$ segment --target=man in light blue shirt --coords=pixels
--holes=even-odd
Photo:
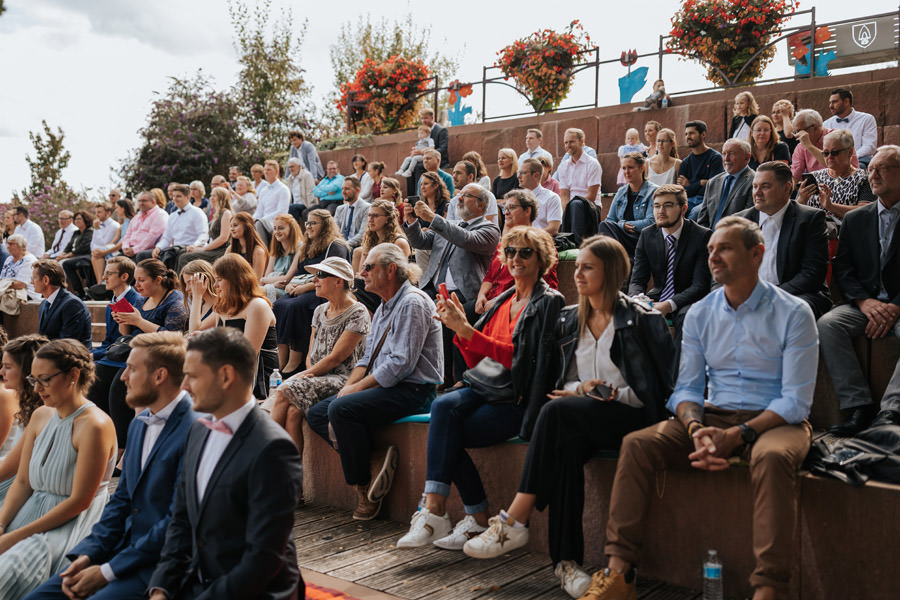
[[[806,419],[812,402],[818,362],[818,339],[813,313],[806,302],[757,277],[764,253],[763,235],[756,223],[731,215],[720,220],[708,244],[710,271],[721,287],[693,305],[685,318],[678,380],[667,406],[678,417],[628,435],[623,442],[612,492],[605,550],[610,567],[593,575],[592,588],[598,591],[605,585],[612,592],[624,596],[634,585],[634,566],[639,560],[644,534],[645,512],[658,470],[695,468],[711,471],[728,469],[730,457],[740,456],[749,460],[754,506],[752,543],[757,565],[749,580],[755,589],[754,600],[774,600],[777,593],[787,592],[793,561],[793,540],[797,517],[797,471],[810,446],[811,428]],[[619,597],[602,592],[589,597],[596,599]],[[708,401],[703,399],[708,375]],[[705,499],[697,498],[699,508]]]
[[[342,189],[344,178],[338,171],[338,164],[334,161],[328,161],[326,168],[326,174],[316,186],[313,190],[313,195],[318,198],[319,204],[318,208],[322,208],[327,209],[334,215],[338,206],[343,203]]]

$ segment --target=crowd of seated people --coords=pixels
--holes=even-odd
[[[375,431],[407,415],[430,413],[423,500],[398,548],[431,545],[489,559],[527,543],[529,515],[549,506],[551,559],[563,587],[572,597],[607,598],[631,589],[644,535],[639,526],[648,477],[660,466],[717,470],[734,454],[749,458],[755,493],[756,600],[770,598],[790,581],[790,557],[765,550],[782,547],[797,518],[772,491],[786,494],[810,444],[808,418],[820,350],[848,419],[831,431],[852,436],[873,423],[900,423],[900,370],[895,373],[879,408],[853,351],[852,337],[900,336],[900,147],[871,144],[869,120],[852,108],[852,94],[839,88],[832,95],[832,120],[780,100],[765,117],[748,91],[736,97],[731,132],[720,153],[707,145],[708,125],[695,119],[684,126],[688,156],[679,159],[674,131],[653,120],[644,130],[650,147],[635,143],[620,158],[622,181],[603,220],[600,216],[602,170],[580,129],[565,130],[557,170],[539,129],[528,129],[522,154],[501,147],[492,181],[480,153],[469,151],[448,172],[447,133],[426,110],[419,143],[402,173],[412,197],[376,163],[357,153],[344,176],[335,160],[325,167],[294,131],[285,177],[274,159],[233,177],[191,182],[148,190],[95,207],[95,213],[60,211],[58,232],[41,231],[22,206],[12,210],[1,275],[9,302],[40,301],[37,333],[4,342],[0,376],[0,597],[57,596],[62,589],[83,598],[106,586],[113,597],[164,597],[192,566],[183,562],[193,531],[215,531],[185,508],[220,485],[244,485],[268,548],[241,562],[242,530],[207,557],[191,586],[232,597],[301,585],[288,525],[302,486],[303,421],[338,452],[346,483],[357,492],[356,520],[377,517],[399,462],[398,450],[375,445]],[[621,451],[607,532],[609,567],[591,577],[583,569],[583,464],[596,450]],[[495,500],[508,508],[492,517],[480,476],[466,449],[493,445],[515,436],[530,443],[519,489]],[[106,506],[105,486],[114,463],[136,480],[164,440],[179,447],[170,458],[193,476],[178,479],[158,464],[168,501],[129,485]],[[565,308],[556,270],[559,248],[578,246],[574,280],[579,305]],[[106,298],[103,341],[93,345],[87,296]],[[454,525],[445,508],[455,484],[467,515]],[[240,465],[232,480],[218,480],[212,467],[227,457]],[[760,381],[750,405],[741,401],[742,372]],[[224,522],[240,494],[213,499]],[[154,562],[128,548],[145,545],[160,558]],[[273,495],[265,477],[277,476],[284,485]],[[272,390],[269,379],[277,368],[285,381]],[[156,510],[152,523],[130,507]],[[246,444],[237,461],[230,439]],[[764,336],[734,322],[749,319]],[[747,337],[734,352],[734,331]],[[711,381],[704,408],[704,371]],[[20,567],[39,557],[41,568]]]

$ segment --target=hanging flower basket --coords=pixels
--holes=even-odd
[[[560,106],[570,90],[575,66],[583,61],[584,52],[592,48],[590,38],[576,19],[562,32],[545,29],[518,40],[499,51],[497,65],[507,78],[513,78],[517,89],[528,98],[530,104],[537,113],[553,111]]]
[[[380,131],[387,132],[410,127],[417,117],[415,109],[418,96],[427,88],[431,75],[430,69],[423,61],[395,55],[380,63],[370,59],[366,60],[356,74],[353,81],[342,84],[337,106],[348,118],[349,124],[359,130],[370,132]]]
[[[769,47],[744,68],[745,64],[762,48],[781,32],[783,25],[795,11],[799,3],[793,0],[686,0],[672,18],[672,29],[666,47],[667,51],[682,54],[684,59],[698,59],[707,66],[707,78],[718,86],[752,82],[761,77],[765,68],[775,56],[775,45]]]

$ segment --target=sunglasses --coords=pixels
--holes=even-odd
[[[377,265],[369,263],[365,263],[362,267],[364,271],[369,272]]]
[[[334,277],[334,275],[330,273],[322,271],[318,271],[314,274],[316,278],[321,280],[327,278]]]
[[[827,158],[828,157],[833,155],[836,156],[848,149],[846,148],[841,148],[843,149],[831,150],[833,151],[823,150],[822,152],[823,156]]]
[[[507,259],[513,259],[517,254],[524,260],[528,260],[533,256],[535,252],[535,248],[525,247],[517,248],[508,246],[503,249],[504,254]]]

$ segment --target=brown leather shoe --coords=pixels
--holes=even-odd
[[[382,505],[382,501],[374,502],[369,501],[367,497],[359,497],[358,504],[352,516],[353,520],[367,521],[376,518],[380,511]]]
[[[631,583],[626,582],[625,574],[606,568],[593,574],[591,584],[587,591],[579,600],[637,600],[635,578],[633,578]]]

